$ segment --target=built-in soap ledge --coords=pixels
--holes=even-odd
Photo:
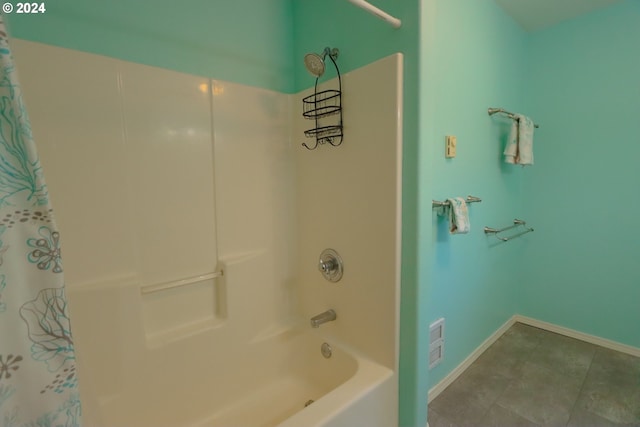
[[[147,333],[146,338],[146,344],[148,349],[158,349],[174,343],[180,343],[187,339],[201,335],[212,331],[222,326],[223,322],[210,319],[206,319],[201,321],[197,321],[190,323],[181,325],[172,329],[168,329],[153,333]]]
[[[304,332],[308,331],[308,319],[291,319],[285,322],[285,320],[273,323],[260,330],[250,341],[253,344],[271,340],[280,337],[285,338],[297,335]]]
[[[212,279],[218,278],[223,276],[223,269],[215,272],[202,275],[179,280],[161,283],[157,284],[145,285],[141,287],[141,293],[143,295],[171,289],[178,288],[195,284]]]
[[[240,251],[227,254],[219,260],[226,266],[232,266],[250,261],[262,256],[264,256],[268,252],[264,249],[260,250]]]
[[[222,273],[214,272],[170,282],[141,286],[142,314],[147,345],[152,348],[164,346],[211,330],[219,327],[227,320],[227,308],[226,284]]]

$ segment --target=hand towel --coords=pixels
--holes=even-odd
[[[504,153],[506,163],[516,164],[519,157],[518,154],[518,136],[519,126],[517,120],[513,120],[511,128],[508,137]]]
[[[463,197],[457,197],[448,199],[449,204],[449,230],[451,234],[461,234],[468,233],[470,229],[470,225],[467,205]]]
[[[533,165],[534,156],[533,155],[533,145],[534,123],[531,118],[520,114],[514,114],[515,117],[510,131],[504,153],[506,163],[525,165]]]

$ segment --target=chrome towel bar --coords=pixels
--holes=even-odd
[[[488,227],[484,227],[485,234],[494,234],[496,238],[505,242],[522,235],[534,231],[533,228],[526,227],[526,221],[517,219],[514,218],[513,225],[499,229]],[[525,230],[517,234],[507,237],[501,237],[497,235],[500,233],[520,226],[525,227]]]
[[[496,114],[500,113],[505,115],[511,119],[514,120],[518,120],[517,116],[515,114],[505,110],[501,108],[488,108],[488,113],[490,116]],[[538,124],[534,124],[535,129],[536,128],[540,128]]]
[[[432,208],[437,208],[441,207],[450,206],[450,202],[448,201],[440,201],[432,200]],[[481,202],[482,200],[483,199],[476,197],[468,195],[465,201],[467,204]]]

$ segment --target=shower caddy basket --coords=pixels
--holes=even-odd
[[[327,47],[324,51],[322,59],[329,57],[335,68],[338,79],[338,90],[332,89],[318,91],[318,81],[322,74],[316,77],[313,94],[303,98],[303,115],[306,119],[315,120],[315,127],[311,129],[304,131],[305,136],[309,138],[315,138],[316,143],[311,147],[305,143],[301,144],[306,148],[312,150],[316,149],[318,145],[322,145],[328,143],[333,146],[339,146],[343,140],[343,123],[342,119],[341,78],[340,72],[335,60],[339,52],[337,48],[331,49]],[[337,115],[338,117],[337,123],[321,125],[320,119]]]

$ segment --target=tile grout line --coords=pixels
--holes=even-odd
[[[570,411],[568,420],[565,426],[568,426],[572,419],[577,406],[581,396],[584,389],[585,384],[590,371],[591,371],[594,361],[595,355],[598,350],[599,349],[595,348],[588,368],[584,377],[578,393]]]
[[[531,360],[536,351],[541,345],[542,340],[540,336],[536,335],[536,344],[530,352],[526,353],[525,357],[521,358],[522,366],[526,363],[532,363]],[[506,408],[498,403],[499,397],[494,404],[505,410],[509,411],[517,416],[530,422],[537,426],[540,426],[536,421],[531,419],[524,415],[514,411],[510,408]],[[510,380],[509,384],[520,381],[521,383],[523,380],[521,372],[518,377]],[[507,385],[500,396],[501,397],[505,393],[508,387]],[[532,327],[531,325],[521,324]]]

